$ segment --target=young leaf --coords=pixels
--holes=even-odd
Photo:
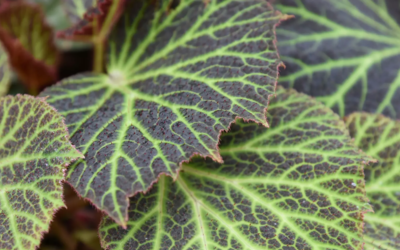
[[[10,82],[10,76],[11,74],[10,69],[8,63],[8,57],[0,43],[0,97],[1,97],[7,94]]]
[[[34,98],[30,96],[17,95],[0,98],[0,232],[1,236],[0,243],[0,249],[34,249],[39,245],[42,234],[48,231],[49,224],[55,211],[63,206],[61,182],[64,178],[65,167],[73,160],[82,156],[69,142],[67,129],[61,116],[41,98]]]
[[[366,153],[378,160],[378,162],[366,167],[365,170],[366,188],[368,197],[375,213],[369,213],[365,215],[364,237],[365,245],[365,249],[400,249],[400,147],[400,121],[395,121],[383,116],[361,113],[356,113],[349,116],[346,120],[347,125],[358,146],[363,149]]]
[[[96,7],[98,0],[64,0],[65,5],[68,16],[72,23],[75,24],[83,20],[87,11],[95,7]],[[104,2],[104,0],[103,1],[100,2]]]
[[[67,3],[72,4],[79,4],[76,6],[84,5],[87,7],[91,5],[94,7],[90,8],[87,8],[81,19],[74,25],[72,27],[58,33],[57,36],[64,39],[91,42],[94,46],[94,63],[93,68],[95,72],[104,72],[104,45],[109,34],[116,21],[118,20],[121,14],[125,0],[67,0]]]
[[[57,33],[58,37],[66,39],[92,41],[96,43],[103,43],[113,26],[120,16],[125,0],[66,0],[67,9],[68,15],[75,25],[63,31]]]
[[[0,40],[3,44],[5,49],[9,55],[10,64],[17,73],[21,79],[27,86],[31,94],[37,94],[48,84],[56,81],[57,77],[58,51],[54,43],[52,30],[45,22],[43,14],[41,10],[38,6],[29,3],[18,1],[2,1],[0,4]]]
[[[207,5],[201,0],[185,0],[174,10],[169,10],[169,0],[163,0],[157,8],[146,0],[130,0],[124,8],[125,12],[114,29],[111,41],[109,75],[89,74],[75,76],[44,92],[42,96],[50,95],[49,102],[65,116],[73,142],[86,156],[86,160],[77,162],[69,171],[68,180],[82,196],[88,198],[123,226],[127,218],[128,198],[138,192],[146,191],[162,173],[176,177],[182,162],[187,161],[195,154],[221,161],[217,146],[220,130],[226,130],[237,116],[267,125],[265,114],[269,96],[274,93],[277,75],[277,68],[280,62],[275,46],[274,29],[280,18],[264,0],[236,0],[210,1]]]
[[[400,95],[400,5],[399,0],[276,0],[281,4],[276,7],[284,13],[295,15],[293,19],[283,22],[277,31],[280,51],[282,59],[287,67],[282,72],[281,83],[285,86],[293,87],[300,91],[316,97],[326,105],[332,108],[342,116],[346,115],[359,110],[382,113],[392,117],[400,118],[400,99],[395,97]]]
[[[146,194],[141,194],[130,199],[129,220],[127,229],[120,228],[109,216],[104,218],[100,227],[100,233],[103,246],[112,249],[279,249],[362,249],[362,216],[367,210],[363,176],[363,166],[370,160],[353,145],[343,122],[332,111],[310,97],[293,91],[280,89],[269,107],[268,118],[271,128],[267,128],[253,123],[238,122],[232,126],[232,130],[221,137],[221,153],[224,159],[224,164],[197,159],[185,165],[176,182],[166,177],[161,177],[159,182]]]

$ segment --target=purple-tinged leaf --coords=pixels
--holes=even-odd
[[[169,0],[161,0],[157,6],[146,0],[129,0],[124,7],[124,12],[111,34],[109,41],[109,53],[108,74],[83,74],[68,79],[42,93],[41,96],[49,96],[49,102],[65,116],[72,142],[86,155],[86,160],[79,161],[69,170],[68,179],[82,197],[86,197],[124,226],[127,220],[129,198],[139,192],[145,192],[157,181],[159,174],[166,174],[177,178],[181,163],[187,161],[195,154],[221,161],[217,146],[221,131],[228,129],[230,124],[240,117],[267,125],[265,114],[270,96],[274,94],[280,61],[275,45],[274,29],[281,17],[263,0],[233,0],[211,1],[206,5],[203,0],[184,0],[172,10]]]
[[[176,182],[165,176],[146,194],[140,194],[130,199],[129,218],[127,229],[123,229],[108,216],[104,217],[100,227],[101,242],[106,249],[202,249],[300,249],[304,250],[319,249],[362,249],[363,214],[371,208],[366,203],[363,168],[369,160],[353,143],[342,120],[328,108],[308,96],[293,91],[280,89],[270,105],[268,114],[269,128],[253,123],[237,122],[228,133],[222,133],[220,151],[224,160],[223,164],[197,158],[185,165]]]

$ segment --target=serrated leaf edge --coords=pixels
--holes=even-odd
[[[65,205],[54,209],[53,210],[52,218],[50,219],[49,224],[48,230],[45,230],[39,231],[40,235],[40,242],[44,237],[44,236],[50,229],[50,225],[54,218],[55,218],[55,214],[61,209],[66,207],[64,199],[63,190],[64,192],[63,183],[67,181],[65,180],[67,167],[73,162],[78,159],[80,158],[84,159],[85,158],[83,154],[78,150],[76,148],[70,141],[69,138],[69,133],[67,127],[65,123],[65,119],[61,114],[60,115],[56,109],[46,102],[47,97],[36,97],[26,94],[18,94],[15,96],[8,95],[0,98],[1,99],[5,99],[10,98],[14,99],[16,97],[25,97],[25,98],[38,100],[42,103],[43,103],[46,108],[50,108],[50,109],[58,114],[61,118],[61,125],[66,133],[65,137],[68,141],[68,142],[73,149],[79,156],[76,158],[72,158],[70,162],[63,165],[62,174],[63,172],[63,179],[58,183],[60,183],[62,192],[60,196],[64,204]],[[36,246],[35,245],[35,249],[39,249],[40,245]]]
[[[140,193],[145,194],[150,191],[154,184],[156,184],[162,175],[168,176],[173,178],[173,182],[176,181],[182,169],[184,163],[188,163],[194,156],[199,156],[205,159],[209,157],[214,161],[219,163],[223,163],[223,160],[219,152],[219,146],[220,138],[223,132],[228,132],[237,119],[242,119],[246,122],[255,122],[269,128],[269,125],[266,119],[266,115],[271,98],[276,96],[276,91],[278,86],[279,70],[280,67],[285,67],[284,63],[281,61],[277,44],[278,44],[276,33],[276,29],[282,21],[288,20],[288,15],[283,15],[280,11],[274,10],[272,4],[267,0],[261,0],[266,4],[268,8],[274,12],[274,16],[271,18],[277,18],[278,20],[273,26],[272,31],[274,35],[273,44],[275,50],[277,55],[277,64],[276,68],[277,70],[277,74],[276,79],[274,83],[274,93],[268,95],[267,105],[264,108],[264,122],[261,122],[254,119],[245,119],[237,115],[234,120],[230,122],[227,129],[223,129],[219,130],[217,141],[217,153],[216,157],[208,155],[203,155],[199,153],[195,153],[191,155],[188,159],[180,162],[174,178],[171,174],[164,173],[160,173],[154,181],[150,183],[149,187],[143,191],[137,191],[132,193],[125,196],[125,201],[126,199],[129,209],[129,199],[135,196]],[[106,213],[89,199],[81,196],[79,194],[72,184],[65,180],[71,186],[75,193],[77,193],[79,197],[87,201],[104,214]],[[128,214],[128,208],[124,217],[124,221],[119,222],[117,221],[115,222],[125,229],[127,228]],[[60,86],[64,83],[62,81],[56,84],[56,86]],[[125,3],[125,0],[120,0],[119,4],[121,2]],[[113,0],[108,0],[105,2],[112,1]]]

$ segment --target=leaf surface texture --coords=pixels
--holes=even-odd
[[[269,98],[275,89],[279,59],[274,43],[274,27],[280,19],[267,3],[261,0],[239,1],[232,0],[210,1],[207,5],[201,0],[183,0],[175,10],[169,10],[169,1],[161,1],[157,8],[148,1],[138,1],[128,1],[124,8],[125,12],[113,30],[110,40],[108,74],[85,74],[70,78],[44,92],[42,96],[50,95],[49,102],[65,116],[72,142],[85,154],[86,160],[78,161],[69,171],[68,180],[82,196],[88,198],[97,206],[108,213],[122,225],[127,219],[128,198],[138,192],[147,191],[161,173],[176,177],[182,161],[187,161],[194,155],[208,156],[221,162],[217,147],[220,131],[228,129],[230,123],[238,117],[256,121],[266,125],[265,112]]]
[[[197,158],[185,165],[176,182],[168,177],[162,177],[146,195],[140,194],[130,199],[129,218],[127,229],[123,229],[109,217],[104,217],[100,227],[100,233],[103,246],[110,249],[307,249],[362,249],[362,215],[369,207],[366,201],[363,176],[363,167],[370,159],[354,146],[343,122],[328,108],[308,96],[289,90],[280,89],[270,105],[268,115],[271,128],[253,123],[237,122],[228,133],[224,133],[221,138],[221,154],[224,160],[223,164]]]
[[[73,160],[83,156],[71,145],[66,127],[61,116],[41,98],[34,98],[30,96],[17,95],[0,98],[0,236],[0,249],[35,249],[39,246],[42,234],[48,231],[49,225],[55,211],[64,206],[62,198],[62,186],[61,182],[64,178],[66,167]]]

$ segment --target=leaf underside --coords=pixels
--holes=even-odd
[[[73,160],[82,156],[69,142],[67,129],[60,115],[42,99],[19,95],[14,97],[7,96],[0,99],[0,236],[0,249],[34,249],[39,245],[42,234],[48,231],[49,225],[55,211],[64,205],[62,198],[62,187],[61,182],[64,178],[65,167]]]
[[[264,0],[236,0],[210,1],[207,6],[202,0],[184,0],[174,11],[168,8],[169,0],[162,0],[156,6],[145,0],[130,0],[124,8],[125,12],[115,27],[110,39],[108,75],[88,74],[75,76],[44,92],[40,96],[50,96],[49,102],[65,116],[72,142],[86,155],[86,160],[78,161],[69,171],[68,180],[77,190],[81,196],[88,198],[97,206],[108,213],[119,223],[123,224],[127,219],[128,198],[138,192],[146,191],[162,173],[176,177],[181,163],[196,154],[211,157],[215,160],[221,160],[217,147],[220,130],[228,130],[230,123],[239,117],[266,124],[265,113],[269,97],[275,90],[279,60],[274,43],[274,28],[280,19]]]
[[[56,69],[58,64],[58,51],[54,43],[52,28],[46,24],[43,14],[39,6],[29,3],[18,1],[5,1],[0,6],[0,40],[3,44],[9,56],[9,63],[18,74],[22,81],[31,89],[37,92],[50,83],[56,81],[57,77]]]
[[[351,134],[358,146],[364,150],[369,155],[379,161],[370,165],[365,168],[366,189],[368,197],[375,213],[367,213],[364,218],[365,222],[364,231],[365,249],[369,250],[376,249],[400,249],[400,121],[395,121],[383,116],[379,116],[363,113],[355,113],[346,118],[346,122]]]
[[[107,216],[103,220],[100,227],[100,234],[103,247],[111,249],[305,249],[362,249],[362,215],[367,209],[363,177],[363,166],[370,160],[354,147],[343,122],[332,111],[310,97],[291,90],[278,89],[276,98],[272,100],[267,116],[271,126],[269,129],[254,123],[237,122],[228,133],[221,135],[221,154],[224,160],[223,164],[197,158],[185,165],[176,182],[167,177],[161,177],[159,182],[145,195],[141,194],[130,199],[129,220],[126,231]]]
[[[1,44],[0,45],[0,97],[1,97],[7,94],[10,83],[11,72],[10,69],[8,62],[8,57],[6,53]]]
[[[278,48],[287,69],[281,72],[280,82],[283,86],[293,87],[297,90],[316,97],[326,105],[332,108],[342,116],[358,111],[376,112],[384,114],[393,118],[400,118],[400,85],[400,1],[394,0],[277,0],[280,4],[275,7],[286,14],[292,14],[296,17],[282,23],[277,30],[278,42]]]

